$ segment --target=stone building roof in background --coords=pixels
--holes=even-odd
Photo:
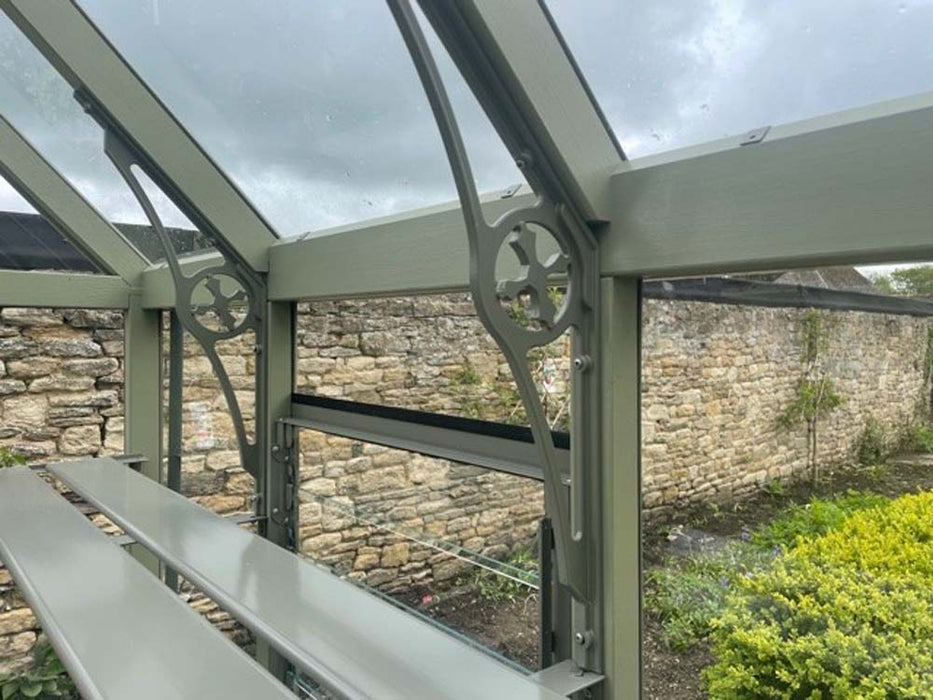
[[[870,293],[877,291],[872,281],[852,266],[836,266],[804,270],[792,270],[780,274],[772,281],[777,284],[787,284],[846,291],[852,291]]]

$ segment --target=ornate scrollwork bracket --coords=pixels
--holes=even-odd
[[[79,90],[75,97],[105,130],[104,150],[138,201],[164,249],[165,259],[175,287],[175,313],[183,328],[191,334],[201,346],[221,387],[232,421],[243,468],[257,479],[260,461],[259,442],[248,435],[239,400],[217,348],[219,343],[241,337],[250,332],[255,335],[254,351],[259,354],[265,346],[265,326],[266,288],[261,279],[219,235],[203,226],[198,227],[221,254],[221,261],[207,265],[190,275],[184,273],[174,246],[156,209],[133,170],[133,165],[146,173],[158,184],[159,178],[154,168],[147,167],[148,159],[135,150],[102,108],[88,95]],[[255,385],[255,406],[259,407],[262,390],[261,373],[257,371]]]
[[[469,241],[471,291],[478,316],[507,359],[525,407],[545,478],[545,488],[554,530],[558,578],[580,604],[592,604],[598,572],[594,570],[589,507],[592,502],[598,455],[598,389],[595,356],[597,337],[598,270],[597,243],[591,230],[566,202],[558,188],[548,188],[528,148],[515,159],[534,188],[537,199],[532,206],[516,208],[490,224],[485,220],[459,127],[437,67],[409,0],[387,0],[414,62],[438,124],[458,190]],[[570,474],[563,473],[545,412],[528,363],[529,351],[551,343],[569,330],[572,335],[574,377],[571,392],[572,445]],[[511,250],[518,259],[519,273],[512,279],[502,279],[497,276],[501,256]],[[527,324],[510,312],[506,301],[527,300]],[[538,257],[543,238],[551,238],[559,250],[543,261]],[[566,292],[559,304],[554,302],[547,289],[556,284],[566,284]]]

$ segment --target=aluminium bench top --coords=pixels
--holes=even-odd
[[[57,464],[49,469],[168,564],[195,584],[319,683],[343,697],[388,700],[555,700],[566,698],[436,628],[258,536],[248,532],[116,462],[105,458]]]
[[[295,698],[265,670],[184,603],[134,558],[114,543],[42,479],[26,467],[0,469],[0,556],[86,700],[149,700],[219,698]]]

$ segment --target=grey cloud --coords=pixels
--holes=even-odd
[[[456,198],[438,132],[410,60],[382,0],[236,0],[80,0],[80,4],[155,91],[282,234],[291,235]],[[806,0],[549,0],[550,7],[627,152],[635,156],[928,89],[933,66],[933,5],[930,1],[852,0],[840,2]],[[109,217],[141,222],[141,212],[100,152],[100,131],[74,106],[69,90],[31,50],[11,41],[6,19],[0,20],[0,99],[7,114]],[[457,106],[480,188],[489,190],[520,182],[520,175],[460,78],[441,56],[450,91]],[[178,214],[167,214],[168,223],[179,226]],[[0,191],[0,207],[11,200]]]

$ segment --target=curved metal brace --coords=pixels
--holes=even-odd
[[[173,279],[176,295],[175,312],[181,324],[201,345],[218,380],[231,415],[242,465],[254,478],[258,478],[260,456],[258,442],[249,440],[238,398],[216,347],[219,342],[239,337],[251,331],[255,334],[257,352],[265,346],[263,341],[265,304],[265,289],[242,263],[221,248],[223,261],[201,269],[191,276],[184,275],[174,247],[156,210],[132,169],[134,165],[145,171],[145,166],[133,150],[110,129],[105,129],[105,151],[135,196],[164,248],[167,263]],[[241,320],[234,315],[231,306],[241,302],[247,311]],[[203,318],[212,313],[217,319],[216,328],[206,325]],[[196,303],[199,293],[207,293],[211,300],[205,304]],[[222,285],[225,280],[239,288],[233,292],[225,292]],[[261,388],[257,377],[255,389],[258,407]]]
[[[387,0],[417,69],[440,130],[460,198],[470,245],[470,285],[478,316],[507,359],[526,410],[545,477],[548,502],[553,504],[552,520],[554,528],[559,582],[568,587],[578,602],[592,602],[594,572],[590,571],[585,534],[587,464],[594,464],[593,455],[586,453],[588,443],[579,428],[594,391],[585,392],[586,383],[575,379],[572,390],[572,451],[569,501],[563,487],[566,482],[560,468],[545,411],[536,388],[527,358],[529,350],[551,343],[569,329],[573,332],[574,366],[578,376],[593,375],[598,274],[597,243],[591,231],[568,207],[554,200],[549,192],[536,191],[536,204],[507,212],[491,225],[486,222],[457,120],[436,64],[409,0]],[[512,248],[521,263],[520,276],[513,280],[496,280],[496,263],[505,244]],[[521,295],[529,295],[532,326],[522,326],[508,311],[503,302]],[[536,256],[536,230],[544,230],[556,240],[561,252],[542,262]],[[547,295],[550,276],[566,274],[567,292],[559,309],[554,307]],[[528,152],[516,159],[531,183],[543,180],[533,175],[536,165]]]

